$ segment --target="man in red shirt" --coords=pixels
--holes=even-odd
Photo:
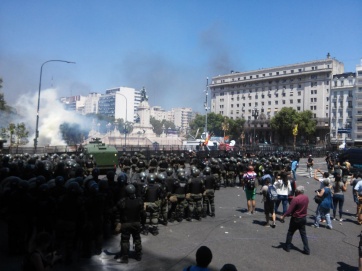
[[[292,245],[292,239],[294,234],[296,230],[299,230],[304,247],[303,253],[309,256],[310,250],[308,244],[308,240],[307,238],[305,224],[306,226],[306,220],[307,212],[309,201],[308,197],[304,193],[304,187],[299,185],[296,189],[295,194],[296,195],[292,200],[288,209],[285,214],[282,215],[281,218],[282,219],[287,216],[291,216],[290,223],[286,239],[286,242],[284,250],[289,252]]]

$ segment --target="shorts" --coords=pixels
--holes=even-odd
[[[256,188],[255,188],[251,190],[247,189],[245,189],[246,196],[247,200],[255,200],[256,194]]]
[[[273,201],[265,201],[264,204],[264,213],[267,214],[274,214],[275,212],[275,202]]]

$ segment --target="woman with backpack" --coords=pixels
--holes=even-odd
[[[276,224],[275,223],[276,219],[275,208],[275,201],[277,198],[276,190],[275,189],[271,182],[271,178],[267,178],[266,177],[264,186],[262,187],[262,191],[264,206],[264,211],[266,219],[266,223],[265,226],[275,228]],[[270,224],[269,222],[271,217],[272,223]],[[275,191],[275,196],[274,194],[271,190]]]
[[[254,166],[249,165],[248,167],[248,171],[243,175],[243,189],[245,190],[247,201],[247,210],[248,214],[253,214],[255,213],[256,203],[255,199],[256,195],[256,181],[257,175],[254,170]]]

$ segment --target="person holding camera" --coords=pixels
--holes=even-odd
[[[319,228],[319,223],[321,222],[321,218],[324,216],[327,222],[327,228],[329,229],[333,229],[330,216],[330,209],[333,208],[332,197],[332,192],[330,187],[330,183],[329,179],[324,179],[323,183],[324,187],[315,191],[318,196],[322,198],[322,202],[318,205],[316,216],[314,224],[314,227]]]

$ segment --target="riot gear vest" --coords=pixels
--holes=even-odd
[[[187,183],[185,182],[176,181],[174,187],[174,194],[178,194],[182,195],[186,194]]]
[[[215,185],[215,179],[212,175],[208,175],[208,177],[207,175],[204,181],[205,189],[214,189]]]
[[[203,192],[204,185],[201,177],[195,177],[197,178],[192,178],[190,183],[189,184],[189,192],[192,194],[199,194]]]
[[[141,213],[143,208],[144,208],[143,203],[143,201],[139,198],[131,198],[127,197],[127,198],[122,199],[120,203],[120,207],[121,211],[120,220],[121,223],[125,223],[140,222]]]
[[[146,189],[144,197],[144,201],[147,202],[154,202],[158,200],[159,200],[160,196],[160,186],[157,184],[150,184],[146,186]]]
[[[175,182],[175,179],[172,177],[167,177],[165,180],[165,184],[167,191],[168,192],[172,193]]]

